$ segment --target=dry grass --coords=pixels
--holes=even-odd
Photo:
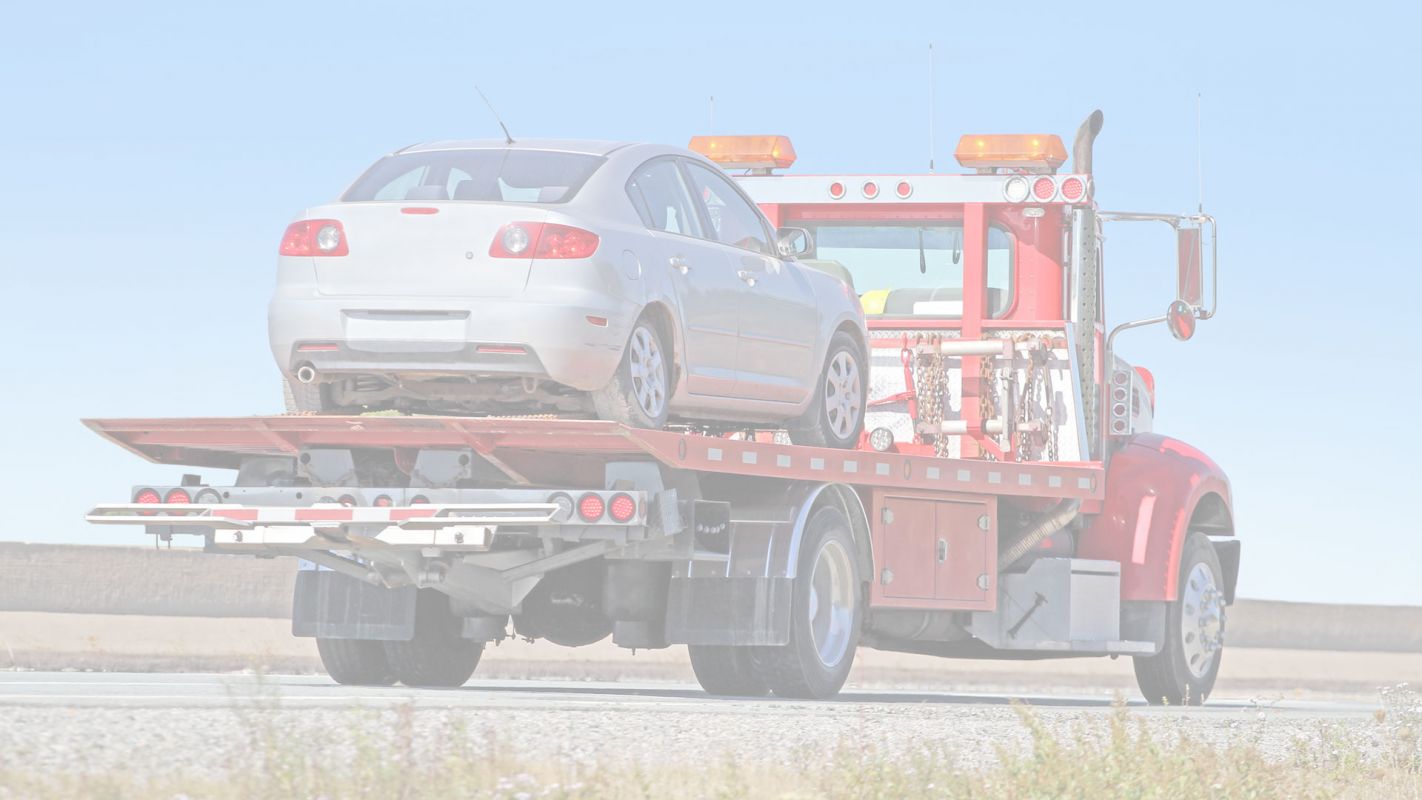
[[[1173,800],[1180,798],[1422,798],[1422,696],[1404,686],[1385,691],[1374,723],[1365,730],[1325,725],[1282,758],[1266,758],[1248,739],[1224,749],[1179,734],[1152,730],[1122,707],[1101,723],[1080,727],[1066,737],[1055,734],[1028,708],[1018,710],[1032,744],[1027,752],[1000,751],[995,765],[963,769],[948,750],[930,744],[911,752],[883,752],[846,743],[833,753],[806,753],[781,765],[742,765],[730,760],[708,764],[647,764],[607,767],[571,759],[531,763],[494,740],[474,738],[456,722],[439,737],[416,737],[414,707],[406,705],[365,720],[360,732],[323,740],[303,734],[298,740],[280,727],[276,695],[233,700],[249,745],[246,763],[210,765],[205,770],[149,778],[124,773],[43,775],[13,769],[0,769],[0,798],[372,798],[402,800],[451,797],[526,800],[541,798],[1002,798],[1127,798]]]

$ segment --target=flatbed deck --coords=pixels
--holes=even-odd
[[[617,423],[587,420],[447,417],[439,416],[316,416],[282,415],[222,418],[87,419],[84,424],[112,442],[154,463],[211,468],[238,469],[243,459],[256,456],[296,456],[304,448],[339,447],[416,451],[425,448],[470,448],[525,484],[561,480],[586,468],[614,460],[654,460],[673,468],[740,476],[841,483],[911,490],[1101,500],[1104,492],[1103,465],[1095,462],[1014,463],[822,448],[732,439],[692,433],[633,429]]]

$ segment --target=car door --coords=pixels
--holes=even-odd
[[[672,157],[663,157],[646,162],[635,170],[627,186],[628,193],[655,242],[655,253],[644,269],[667,271],[679,306],[684,345],[682,365],[688,393],[718,397],[736,397],[739,308],[746,288],[731,268],[723,248],[706,235],[703,222],[682,172]]]
[[[757,209],[722,172],[690,160],[685,162],[692,187],[706,217],[705,223],[724,247],[734,273],[746,290],[739,305],[738,385],[735,392],[739,397],[794,403],[802,402],[813,388],[820,370],[817,341],[821,327],[819,310],[809,278],[798,264],[779,258],[769,226]]]

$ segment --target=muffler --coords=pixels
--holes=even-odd
[[[303,384],[311,384],[315,382],[318,376],[316,371],[312,365],[308,364],[303,364],[296,369],[295,376],[298,381]]]

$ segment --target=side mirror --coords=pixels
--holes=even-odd
[[[1177,239],[1178,258],[1177,271],[1177,298],[1192,307],[1201,307],[1203,302],[1204,288],[1202,266],[1202,228],[1178,228]]]
[[[1184,341],[1189,340],[1194,334],[1197,324],[1196,308],[1183,300],[1176,300],[1170,304],[1165,315],[1167,324],[1171,333],[1177,340]]]
[[[776,237],[777,241],[777,248],[782,258],[797,258],[813,251],[814,247],[812,236],[809,231],[803,228],[787,227],[778,229]]]

